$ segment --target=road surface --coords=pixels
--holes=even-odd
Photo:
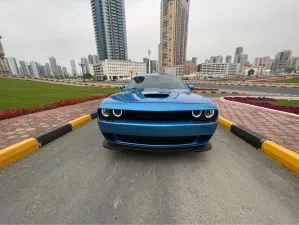
[[[265,87],[251,86],[233,85],[214,84],[196,84],[196,86],[200,87],[215,88],[222,89],[241,90],[254,92],[258,92],[275,93],[283,95],[283,94],[294,95],[298,95],[299,97],[299,88],[290,88],[272,87]]]
[[[130,152],[118,152],[102,149],[101,144],[103,138],[98,131],[96,120],[85,126],[66,135],[20,161],[0,171],[1,190],[0,195],[0,223],[33,223],[37,224],[52,223],[73,223],[82,224],[107,223],[111,224],[119,223],[123,224],[134,223],[243,223],[299,223],[299,178],[260,152],[225,130],[219,127],[212,141],[213,147],[212,151],[201,153],[183,153],[161,154]]]

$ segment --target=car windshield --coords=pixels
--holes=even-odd
[[[170,89],[187,89],[186,85],[178,78],[177,77],[165,76],[166,77],[160,76],[149,76],[151,77],[143,76],[138,76],[134,78],[133,78],[131,82],[129,84],[127,88],[130,89],[136,88],[139,89],[153,88]]]

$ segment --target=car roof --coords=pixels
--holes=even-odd
[[[178,76],[167,74],[139,74],[133,77],[158,77],[156,76],[163,77],[176,77]]]

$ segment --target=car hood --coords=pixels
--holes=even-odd
[[[105,102],[107,104],[112,103],[110,104],[123,103],[180,103],[201,104],[206,104],[211,102],[208,99],[192,92],[188,90],[182,89],[145,89],[139,90],[135,89],[127,90],[113,95],[108,98]]]

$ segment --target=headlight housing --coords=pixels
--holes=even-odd
[[[202,115],[202,111],[200,110],[194,110],[193,112],[192,110],[192,115],[194,118],[198,118]]]
[[[113,110],[113,115],[118,118],[122,116],[122,110]]]
[[[204,113],[205,117],[208,119],[212,118],[214,116],[215,112],[215,110],[205,110]]]
[[[101,109],[101,112],[102,116],[106,118],[110,116],[111,110],[109,109]]]

